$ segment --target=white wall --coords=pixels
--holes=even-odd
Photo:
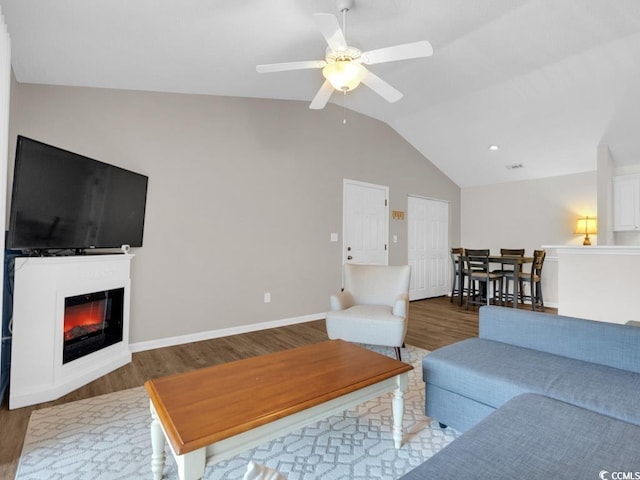
[[[344,178],[390,186],[390,210],[406,210],[408,193],[450,201],[450,237],[455,244],[460,240],[459,188],[387,125],[362,115],[350,113],[347,125],[342,124],[342,108],[330,105],[323,111],[310,111],[307,102],[297,102],[20,84],[13,82],[11,112],[11,152],[14,148],[17,133],[150,176],[143,248],[133,250],[132,280],[131,342],[138,343],[214,331],[227,332],[262,323],[301,318],[327,311],[329,295],[341,287],[342,238],[336,243],[329,242],[331,232],[342,234],[342,187]],[[398,243],[390,243],[389,264],[407,263],[406,221],[390,221],[390,235],[398,235]],[[271,292],[271,304],[263,303],[263,293]]]
[[[581,245],[584,237],[573,234],[577,218],[584,215],[597,216],[597,173],[594,172],[493,185],[465,188],[461,190],[461,246],[465,248],[489,248],[492,252],[499,253],[500,248],[525,248],[527,255],[544,245]],[[546,304],[553,306],[557,305],[557,260],[552,251],[545,261],[543,272],[543,290]],[[591,236],[593,245],[597,244],[597,236]]]

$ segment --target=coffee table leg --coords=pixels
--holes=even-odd
[[[206,448],[201,448],[201,449],[193,451],[183,455],[175,456],[178,469],[178,475],[181,480],[196,480],[201,479],[204,475],[206,460]]]
[[[150,409],[152,416],[152,420],[150,429],[151,433],[152,452],[151,467],[154,480],[161,480],[162,478],[166,457],[165,452],[166,438],[152,402],[150,402]],[[180,480],[197,480],[203,477],[206,463],[206,448],[202,448],[183,455],[174,455],[178,470],[178,475]]]
[[[165,436],[152,403],[150,408],[152,416],[152,420],[150,428],[151,436],[152,449],[151,468],[154,480],[161,480],[165,464]]]
[[[404,397],[404,391],[406,390],[408,383],[408,377],[406,373],[396,377],[397,384],[397,388],[394,390],[392,403],[393,419],[393,435],[394,445],[396,449],[402,448],[401,447],[403,436]]]

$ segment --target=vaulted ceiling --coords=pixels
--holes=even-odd
[[[435,48],[432,57],[369,66],[370,70],[405,94],[401,100],[391,105],[364,86],[344,95],[335,93],[330,101],[386,122],[461,187],[559,175],[595,170],[598,143],[608,144],[616,165],[640,164],[640,54],[640,0],[357,0],[347,15],[347,43],[366,50],[427,39]],[[333,0],[0,0],[0,4],[12,39],[12,64],[18,82],[310,101],[324,80],[319,69],[263,74],[256,73],[256,64],[323,59],[326,45],[313,20],[312,13],[339,13]],[[497,151],[488,150],[491,144],[500,145]]]

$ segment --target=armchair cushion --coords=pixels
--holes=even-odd
[[[394,315],[391,308],[385,305],[356,305],[344,310],[331,312],[327,316],[327,329],[330,339],[339,338],[358,343],[374,345],[399,346],[403,344],[407,329],[405,317]]]

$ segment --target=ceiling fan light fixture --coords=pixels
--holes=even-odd
[[[342,60],[338,60],[325,66],[322,71],[324,77],[330,82],[334,89],[343,92],[347,92],[353,90],[360,84],[366,73],[366,69],[359,63],[355,62],[350,59],[346,59]]]
[[[313,15],[317,27],[327,43],[324,60],[301,61],[261,65],[256,66],[257,73],[279,72],[289,70],[312,69],[321,69],[325,79],[308,108],[316,110],[324,108],[329,100],[334,90],[345,93],[355,89],[362,83],[390,103],[396,102],[402,98],[403,94],[364,66],[376,64],[431,56],[434,52],[431,44],[426,40],[370,50],[364,53],[357,48],[347,45],[346,14],[353,6],[355,0],[335,0],[343,18],[342,28],[336,16],[328,13],[317,13]]]

